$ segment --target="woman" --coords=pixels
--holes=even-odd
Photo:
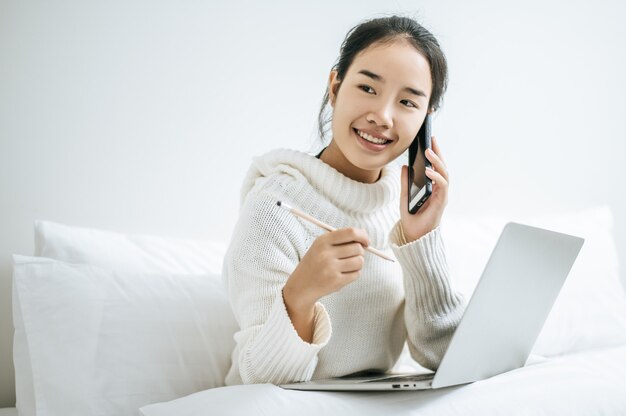
[[[414,216],[407,209],[407,166],[398,169],[390,163],[406,151],[428,114],[437,109],[446,86],[447,63],[435,37],[411,18],[393,16],[366,21],[351,30],[342,44],[339,60],[330,73],[328,87],[320,113],[320,132],[323,138],[323,116],[327,103],[332,107],[332,140],[318,156],[292,150],[278,149],[254,160],[243,184],[241,211],[224,264],[224,277],[235,316],[240,326],[226,384],[257,383],[282,383],[339,376],[370,370],[388,371],[397,360],[406,341],[413,358],[427,368],[436,369],[462,314],[465,305],[461,296],[452,290],[439,226],[447,200],[448,176],[436,138],[427,157],[435,169],[425,172],[434,183],[432,196]],[[338,229],[329,233],[277,206],[277,201],[285,202]],[[363,250],[370,245],[395,256],[398,262],[390,262]]]

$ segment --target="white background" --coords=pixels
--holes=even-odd
[[[626,260],[626,199],[622,182],[626,175],[626,3],[617,1],[529,1],[514,3],[495,1],[414,1],[272,2],[144,1],[0,0],[0,406],[14,405],[11,304],[11,253],[33,254],[33,220],[42,219],[117,231],[227,241],[237,216],[240,183],[253,156],[280,146],[308,151],[315,143],[317,114],[329,73],[347,30],[362,20],[396,11],[416,18],[437,36],[450,62],[450,87],[433,125],[451,174],[449,213],[542,213],[609,204],[614,210],[617,241],[622,265]]]

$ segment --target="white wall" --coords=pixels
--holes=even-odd
[[[252,156],[280,146],[307,150],[315,138],[316,116],[328,74],[347,30],[364,18],[388,12],[407,12],[417,16],[438,38],[449,58],[451,81],[442,110],[434,122],[451,174],[449,213],[499,213],[556,211],[607,203],[614,208],[621,261],[626,263],[626,202],[621,179],[626,177],[626,46],[626,5],[618,1],[526,1],[513,5],[495,0],[466,2],[358,0],[295,5],[291,2],[122,1],[98,2],[63,0],[2,0],[0,10],[0,407],[14,404],[11,307],[11,253],[33,253],[32,223],[35,218],[120,231],[209,239],[227,240],[237,215],[239,186]]]

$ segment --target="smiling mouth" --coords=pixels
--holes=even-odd
[[[373,144],[380,145],[385,145],[392,142],[392,140],[382,139],[381,139],[374,137],[355,128],[353,128],[353,131],[360,137],[366,141],[367,141]]]

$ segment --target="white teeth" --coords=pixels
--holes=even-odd
[[[357,134],[364,139],[370,142],[377,144],[385,144],[388,140],[376,138],[372,136],[357,129]]]

